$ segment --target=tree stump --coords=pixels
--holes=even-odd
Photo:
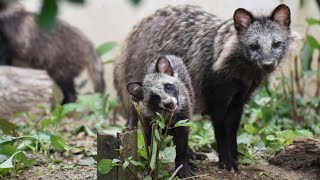
[[[117,159],[124,160],[128,158],[128,157],[132,157],[132,159],[137,160],[137,151],[138,147],[137,136],[137,130],[136,129],[132,130],[125,130],[123,133],[117,134],[117,136],[112,135],[101,132],[98,132],[97,137],[97,162],[103,159]],[[101,174],[97,169],[97,180],[135,180],[137,175],[137,171],[135,167],[129,164],[130,169],[134,171],[130,173],[127,167],[124,171],[122,167],[115,167],[107,174]],[[133,172],[136,176],[132,175]]]
[[[274,157],[273,157],[269,160],[271,164],[277,165],[289,170],[295,170],[313,167],[319,168],[320,170],[320,140],[309,138],[302,138],[304,139],[299,139],[295,140],[292,144],[285,148],[277,152]]]
[[[47,74],[46,71],[41,70],[27,69],[9,66],[0,66],[0,117],[5,118],[12,116],[14,113],[28,111],[32,108],[40,104],[50,105],[52,93],[52,89],[54,84],[53,82]]]

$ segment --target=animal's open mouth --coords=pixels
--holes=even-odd
[[[177,111],[178,107],[178,105],[174,105],[171,109],[167,109],[172,113],[173,113]]]

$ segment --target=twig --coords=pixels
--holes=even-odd
[[[183,166],[183,164],[181,164],[174,172],[168,180],[172,180],[176,175],[178,172]]]

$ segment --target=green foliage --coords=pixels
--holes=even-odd
[[[102,44],[96,49],[98,50],[96,50],[99,56],[101,56],[111,51],[117,44],[116,42],[106,42]]]
[[[142,177],[135,177],[138,179],[169,179],[169,173],[165,167],[169,163],[174,163],[176,156],[176,148],[172,142],[172,136],[168,135],[168,130],[179,127],[194,127],[194,124],[187,120],[183,120],[176,122],[172,127],[172,119],[173,113],[169,120],[167,120],[159,113],[157,113],[158,117],[151,122],[152,130],[151,134],[152,138],[151,147],[149,148],[145,140],[146,136],[143,131],[144,123],[142,120],[140,109],[136,103],[134,103],[140,122],[142,127],[142,131],[138,131],[138,153],[140,160],[138,161],[134,160],[130,157],[126,159],[122,159],[118,160],[119,164],[116,166],[122,166],[123,169],[127,169],[132,172],[129,165],[131,164],[137,167],[145,176],[141,178]],[[99,169],[107,169],[109,173],[112,168],[111,160],[109,158],[107,161],[109,163],[101,164],[100,166],[100,161],[97,169],[101,172]],[[120,150],[120,158],[122,156]],[[106,162],[106,160],[102,161]]]

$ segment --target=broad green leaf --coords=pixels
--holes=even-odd
[[[142,180],[152,180],[152,177],[151,176],[147,176]]]
[[[56,18],[58,9],[58,5],[56,0],[43,0],[41,10],[39,15],[38,18],[39,25],[43,28],[47,30],[52,30],[54,27],[56,23]]]
[[[311,35],[307,35],[307,40],[311,47],[312,48],[316,49],[319,48],[319,44],[317,40],[312,36]]]
[[[15,140],[20,138],[19,137],[5,136],[0,136],[0,144],[1,144]]]
[[[0,153],[5,155],[9,156],[13,155],[16,151],[17,153],[17,147],[11,144],[6,144],[2,146],[1,145],[0,152]]]
[[[16,125],[13,123],[12,123],[5,119],[1,119],[0,117],[0,130],[2,130],[4,134],[9,135],[17,135],[16,129]]]
[[[268,135],[267,137],[266,135],[266,139],[270,141],[273,141],[277,138],[273,135]]]
[[[113,49],[117,44],[116,42],[106,42],[102,44],[96,49],[98,50],[96,50],[99,56],[101,56],[107,53]]]
[[[102,174],[106,174],[110,172],[115,165],[115,163],[113,163],[111,159],[103,159],[99,161],[98,166],[98,171]]]
[[[0,163],[1,163],[8,159],[8,156],[0,154]]]
[[[58,135],[51,135],[50,140],[53,147],[58,150],[67,150],[67,148],[65,140],[63,139],[64,138]]]
[[[181,120],[177,122],[174,126],[175,127],[191,127],[196,125],[192,122],[188,120]]]
[[[19,151],[15,153],[11,156],[10,157],[10,158],[0,164],[0,169],[14,168],[13,162],[13,158],[19,153],[21,153],[21,151]]]
[[[122,166],[123,169],[126,169],[129,165],[129,161],[125,160],[125,161]]]
[[[167,163],[174,162],[176,157],[176,147],[174,146],[170,147],[166,147],[163,151],[160,151],[161,163]]]

